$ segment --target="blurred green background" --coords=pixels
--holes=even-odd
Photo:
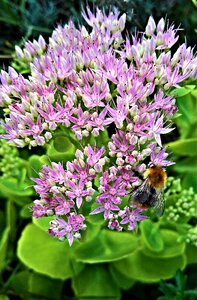
[[[176,161],[176,165],[169,168],[168,175],[175,177],[169,180],[166,196],[166,214],[161,222],[153,219],[142,222],[139,237],[127,235],[117,237],[113,232],[100,231],[101,224],[89,223],[90,238],[81,246],[70,249],[67,245],[51,238],[43,230],[47,229],[48,220],[31,223],[31,216],[29,210],[29,206],[36,196],[32,189],[23,189],[32,184],[28,178],[35,176],[34,169],[39,170],[44,160],[42,155],[46,154],[50,157],[50,149],[45,153],[42,149],[30,150],[25,149],[19,150],[6,144],[4,140],[0,140],[0,285],[0,300],[17,299],[27,300],[40,299],[123,299],[143,300],[147,299],[156,300],[193,300],[197,299],[196,281],[197,271],[197,241],[185,240],[197,236],[196,222],[197,164],[197,121],[196,117],[197,107],[197,93],[196,82],[186,82],[176,93],[180,116],[175,119],[175,130],[169,135],[165,143],[173,154],[171,159]],[[41,0],[26,0],[16,1],[0,0],[0,68],[7,70],[8,65],[12,65],[19,72],[24,72],[24,66],[16,59],[14,51],[15,44],[22,47],[27,40],[37,39],[41,33],[47,41],[55,27],[59,24],[66,24],[71,17],[75,24],[84,23],[81,14],[81,8],[86,6],[87,1]],[[196,42],[197,16],[196,1],[184,0],[151,1],[147,0],[109,1],[88,1],[88,5],[94,10],[96,6],[108,8],[115,5],[122,13],[127,13],[127,30],[134,33],[136,29],[143,32],[150,14],[158,21],[162,16],[174,23],[176,28],[181,27],[179,44],[186,42],[193,47]],[[185,207],[192,206],[194,213],[189,216],[180,211],[178,205]],[[174,221],[170,221],[170,213],[174,213]],[[125,258],[126,251],[131,251],[129,258]],[[134,248],[140,248],[137,253],[133,253]],[[167,279],[160,282],[160,278]],[[175,215],[179,216],[178,222]]]

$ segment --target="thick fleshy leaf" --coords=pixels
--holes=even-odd
[[[1,238],[1,234],[6,225],[6,219],[5,212],[0,210],[0,236]]]
[[[20,217],[24,218],[25,219],[31,218],[32,215],[31,210],[31,204],[27,204],[23,206],[20,211]]]
[[[82,268],[82,264],[76,263],[72,260],[72,254],[75,247],[75,242],[72,247],[69,246],[67,241],[61,242],[57,239],[50,236],[42,230],[33,224],[29,224],[24,229],[18,243],[17,251],[17,255],[21,261],[28,267],[39,273],[55,278],[64,280],[72,277],[78,273]],[[73,263],[75,265],[73,268]]]
[[[24,299],[26,295],[27,297],[27,293],[29,293],[29,279],[31,276],[32,272],[27,270],[23,271],[22,271],[15,274],[12,279],[10,284],[10,288],[17,294],[23,295],[24,292]]]
[[[192,90],[192,92],[183,97],[177,98],[177,103],[181,117],[176,119],[175,121],[179,129],[182,138],[197,137],[196,121],[197,101],[197,97],[196,92],[197,94],[197,89],[194,90]]]
[[[186,173],[192,173],[192,174],[194,177],[197,172],[197,157],[190,157],[188,158],[179,160],[174,166],[173,164],[173,170],[175,170],[177,172],[188,174]]]
[[[10,298],[8,296],[4,295],[0,295],[0,300],[9,300]]]
[[[33,194],[33,190],[30,188],[28,188],[28,184],[24,183],[19,184],[15,178],[11,178],[7,179],[1,179],[0,183],[0,187],[1,191],[4,195],[9,196],[16,195],[22,197],[29,196]]]
[[[50,278],[39,274],[33,273],[32,273],[29,279],[29,292],[33,294],[31,295],[37,295],[40,297],[42,296],[43,298],[46,297],[46,299],[62,299],[62,290],[64,282],[60,280]]]
[[[121,289],[125,289],[125,290],[129,289],[134,285],[136,281],[128,277],[124,274],[123,274],[112,265],[114,264],[109,264],[109,270],[112,277],[116,283]]]
[[[22,206],[29,205],[29,207],[31,207],[32,199],[28,196],[26,196],[22,197],[24,196],[14,195],[10,195],[9,198],[10,200],[18,205],[24,207]],[[33,189],[32,191],[32,195],[34,193]]]
[[[63,281],[49,278],[49,277],[38,274],[31,271],[26,270],[17,273],[13,276],[10,284],[10,288],[12,289],[14,294],[20,294],[22,299],[34,299],[42,297],[42,299],[46,297],[46,299],[61,299],[61,294],[63,283]]]
[[[47,156],[51,159],[49,160],[57,162],[61,161],[65,161],[63,162],[69,161],[74,159],[75,155],[74,156],[76,148],[75,147],[66,137],[64,138],[68,141],[66,142],[62,142],[62,141],[61,137],[58,136],[54,139],[56,139],[56,147],[52,141],[50,145],[48,145],[47,151]],[[59,139],[60,137],[60,141]],[[66,151],[63,151],[64,150]]]
[[[29,158],[28,163],[29,161],[28,170],[28,174],[29,178],[36,178],[38,177],[38,173],[39,173],[42,167],[42,165],[41,161],[40,156],[36,155],[33,155]]]
[[[89,219],[88,217],[86,222],[85,222],[87,226],[86,230],[83,232],[82,233],[82,237],[81,239],[83,243],[86,243],[99,235],[101,228],[101,224],[97,223],[99,224],[92,223],[87,220]]]
[[[157,224],[152,222],[150,219],[147,219],[140,223],[140,227],[143,241],[147,248],[155,252],[159,252],[163,250],[163,241],[160,233],[160,229],[159,229]]]
[[[8,228],[5,228],[2,234],[0,242],[0,270],[1,272],[4,268],[7,262],[6,261],[7,251],[8,243],[9,239],[10,227],[6,227]]]
[[[186,139],[181,139],[177,141],[169,143],[166,145],[169,147],[169,151],[171,151],[175,154],[181,155],[182,156],[186,155],[187,156],[196,156],[197,154],[197,138],[190,138]]]
[[[149,283],[156,282],[162,279],[168,279],[172,277],[175,273],[177,269],[183,269],[186,263],[186,259],[184,255],[180,255],[173,258],[169,258],[165,259],[161,258],[147,256],[141,251],[137,251],[128,257],[122,260],[113,263],[114,267],[120,272],[126,276],[132,279],[141,281]]]
[[[120,299],[120,290],[116,283],[111,276],[106,266],[101,264],[99,265],[89,265],[84,268],[77,276],[73,278],[72,283],[74,291],[77,297],[78,298],[89,299],[95,298],[116,300]]]
[[[161,229],[159,232],[161,238],[163,242],[163,249],[159,252],[153,250],[153,248],[151,252],[151,249],[147,247],[143,248],[142,252],[148,256],[154,257],[167,258],[176,257],[176,256],[184,254],[185,248],[185,244],[184,242],[180,242],[178,241],[180,236],[177,232],[171,230],[165,229]]]
[[[57,152],[61,152],[66,153],[64,152],[70,153],[71,153],[71,154],[75,152],[75,148],[74,146],[66,136],[63,136],[59,135],[61,136],[57,136],[54,138],[54,142],[53,145],[55,149]]]
[[[136,249],[137,245],[137,238],[132,233],[128,233],[118,232],[106,230],[102,230],[95,238],[89,241],[78,246],[75,252],[76,260],[86,263],[97,263],[108,262],[118,260],[129,255]]]
[[[34,218],[34,217],[32,218],[33,224],[35,224],[39,228],[46,232],[48,232],[49,226],[50,228],[49,222],[53,220],[54,220],[54,216],[48,216],[50,217]]]
[[[184,87],[178,88],[173,90],[171,94],[175,97],[177,98],[178,97],[182,97],[190,93],[191,93],[192,90],[195,89],[196,85],[185,85]]]
[[[16,216],[17,218],[16,214],[17,214],[15,206],[13,202],[12,201],[8,201],[7,204],[6,209],[7,225],[10,229],[9,238],[12,243],[15,240],[16,236],[16,232],[17,228],[16,223]]]
[[[187,173],[183,175],[185,176],[184,177],[182,181],[182,188],[185,189],[190,189],[188,188],[193,187],[195,193],[197,193],[197,177],[195,173],[195,175],[192,173]],[[194,170],[196,168],[195,164],[194,166]]]
[[[93,148],[96,143],[97,147],[101,147],[107,144],[109,140],[109,138],[107,130],[105,129],[104,131],[100,131],[98,136],[96,137],[92,135],[91,135],[89,143],[90,143]]]
[[[188,244],[186,248],[187,263],[189,264],[193,263],[197,263],[197,247],[196,247],[192,245]]]

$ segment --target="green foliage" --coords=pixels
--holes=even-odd
[[[142,237],[143,240],[146,247],[150,250],[155,251],[153,252],[158,252],[162,251],[164,246],[163,243],[158,226],[156,225],[148,219],[143,222],[141,222],[140,226]]]
[[[172,283],[168,283],[163,281],[161,281],[159,289],[164,295],[165,296],[161,296],[156,300],[195,300],[197,297],[197,288],[196,288],[192,290],[187,290],[186,287],[186,283],[187,277],[179,270],[178,270],[175,275],[174,280],[176,282]]]
[[[73,278],[73,283],[72,285],[74,290],[77,297],[82,298],[89,299],[93,298],[117,300],[120,299],[120,290],[111,276],[106,266],[104,265],[98,265],[94,264],[96,265],[87,265],[78,275]]]
[[[176,232],[172,230],[166,229],[160,229],[158,233],[158,237],[160,237],[162,241],[163,245],[163,249],[159,251],[151,250],[147,247],[146,246],[142,248],[143,253],[153,258],[157,257],[164,258],[170,258],[178,256],[184,254],[185,250],[185,244],[183,241],[179,241],[179,234]],[[143,239],[142,242],[143,244]]]
[[[1,231],[0,247],[0,271],[2,271],[6,266],[7,262],[6,258],[7,256],[8,244],[10,228],[8,227],[6,227],[2,233]]]
[[[171,94],[176,95],[177,99],[177,103],[179,110],[180,116],[174,119],[175,124],[176,123],[179,134],[179,138],[174,141],[167,144],[174,157],[172,158],[177,162],[172,168],[178,176],[182,178],[182,182],[183,188],[188,189],[191,185],[197,193],[197,179],[196,175],[197,171],[197,123],[196,119],[197,103],[197,88],[195,84],[191,85],[184,85],[179,89],[175,89]]]
[[[135,250],[137,246],[137,238],[131,234],[122,232],[120,233],[106,230],[102,230],[96,237],[91,240],[84,243],[77,247],[75,254],[77,261],[80,261],[84,263],[89,263],[91,264],[96,263],[109,262],[113,261],[118,260],[127,256]]]
[[[18,242],[18,247],[17,254],[20,260],[31,269],[41,274],[46,275],[52,278],[61,279],[66,279],[72,277],[76,274],[82,269],[83,265],[80,263],[72,263],[72,254],[75,247],[70,248],[67,243],[61,243],[56,239],[49,236],[48,233],[43,231],[33,224],[29,224],[24,230],[22,235]]]
[[[120,272],[124,275],[134,280],[138,280],[142,282],[152,283],[157,282],[161,279],[171,278],[178,268],[184,268],[186,263],[184,255],[180,255],[172,258],[169,258],[149,257],[140,250],[132,254],[128,258],[113,263],[113,266]]]
[[[60,300],[63,286],[63,281],[58,280],[56,279],[52,279],[48,277],[41,275],[31,271],[23,270],[16,273],[10,281],[9,284],[9,288],[8,288],[6,293],[10,293],[10,294],[14,292],[16,296],[17,295],[20,296],[20,299],[31,299],[31,300],[39,298],[46,299],[55,299]]]

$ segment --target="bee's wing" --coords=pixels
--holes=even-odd
[[[153,207],[157,216],[162,216],[164,212],[165,204],[164,197],[164,193],[163,189],[158,189],[160,190],[155,190],[155,196],[154,196],[156,200],[154,204],[153,203]]]
[[[144,203],[148,201],[150,194],[150,187],[147,180],[145,180],[140,187],[137,188],[132,194],[130,198],[130,206],[133,202],[137,201],[138,202]]]

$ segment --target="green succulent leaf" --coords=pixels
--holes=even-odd
[[[64,152],[62,153],[68,152],[66,153],[71,153],[71,154],[75,152],[75,148],[74,146],[67,137],[62,135],[63,136],[58,136],[54,138],[54,144],[53,142],[54,149],[58,152]]]
[[[186,155],[187,156],[196,156],[197,154],[197,138],[190,138],[186,139],[181,139],[177,141],[169,143],[166,145],[169,147],[169,151],[171,151],[175,154],[181,155],[182,156]]]
[[[89,299],[93,298],[106,299],[116,300],[120,299],[120,290],[116,283],[111,276],[106,266],[107,265],[103,265],[99,264],[101,265],[89,265],[84,268],[77,276],[73,278],[72,283],[73,288],[76,295],[79,298],[83,297],[83,299]]]
[[[143,248],[142,252],[146,255],[152,257],[166,258],[170,258],[178,256],[184,254],[185,248],[185,243],[183,242],[178,242],[179,237],[180,237],[178,233],[174,231],[167,229],[161,229],[159,232],[161,238],[163,243],[163,248],[160,252],[154,251],[154,247],[153,249],[151,249],[147,247]]]
[[[74,159],[75,148],[73,144],[71,143],[70,143],[69,139],[65,137],[57,136],[54,140],[49,146],[48,144],[47,155],[51,161],[59,162],[60,161],[65,161],[63,162],[69,161]],[[66,138],[66,143],[65,141]]]
[[[4,295],[0,295],[0,300],[9,300],[10,298],[8,296]]]
[[[136,281],[130,278],[124,274],[123,274],[116,269],[115,268],[112,263],[111,265],[110,263],[109,268],[109,270],[112,277],[116,283],[118,287],[119,286],[122,289],[127,290],[129,289],[134,285]]]
[[[187,263],[189,264],[193,263],[197,263],[197,247],[193,246],[194,245],[187,244],[186,251]]]
[[[11,178],[7,179],[1,179],[0,184],[0,186],[1,192],[7,196],[11,196],[14,195],[22,197],[29,196],[33,194],[33,190],[27,186],[29,185],[25,183],[23,183],[19,184],[16,178]]]
[[[33,224],[34,224],[39,228],[45,232],[48,232],[49,226],[50,228],[49,222],[53,220],[54,220],[54,216],[47,216],[49,217],[35,218],[34,217],[32,218]]]
[[[184,87],[178,88],[173,90],[171,94],[176,98],[178,97],[182,97],[190,93],[191,93],[192,90],[195,89],[196,85],[185,85]]]
[[[78,263],[75,263],[72,259],[72,253],[75,248],[75,244],[73,244],[72,248],[69,246],[67,241],[61,242],[55,238],[51,237],[48,233],[46,233],[33,224],[29,224],[24,229],[20,238],[18,242],[17,253],[18,258],[27,266],[32,269],[36,272],[53,278],[65,280],[65,279],[70,278],[77,274],[82,269],[83,265]]]
[[[89,143],[90,143],[93,148],[96,143],[97,147],[101,147],[107,144],[109,140],[109,138],[107,130],[105,129],[104,131],[100,131],[99,135],[96,137],[95,137],[92,135],[91,135]]]
[[[38,176],[38,174],[42,167],[42,163],[40,158],[41,157],[37,155],[33,155],[29,158],[28,162],[29,160],[28,171],[28,176],[31,178],[37,178]]]
[[[14,293],[19,294],[20,294],[22,299],[34,299],[42,297],[42,298],[51,299],[61,299],[61,295],[62,291],[63,281],[50,278],[28,270],[24,270],[26,271],[21,271],[16,273],[13,277],[10,284],[10,288],[12,289]]]
[[[87,229],[83,232],[82,239],[83,244],[85,242],[86,244],[88,240],[89,241],[97,237],[100,233],[101,228],[101,224],[92,223],[88,221],[88,216],[87,218],[87,222],[86,220]]]
[[[155,252],[160,252],[162,251],[164,246],[163,244],[163,240],[161,236],[160,230],[157,225],[158,224],[153,223],[150,219],[147,219],[140,223],[140,227],[143,241],[147,248]]]
[[[8,247],[9,235],[10,231],[10,227],[6,227],[3,232],[1,236],[0,243],[0,271],[2,271],[5,267],[7,262],[6,261],[7,251]]]
[[[32,272],[27,270],[18,272],[16,274],[15,273],[10,283],[11,290],[12,288],[15,293],[25,294],[29,293],[29,279],[31,276]]]
[[[24,218],[25,219],[31,218],[32,215],[31,210],[31,204],[27,204],[23,206],[20,211],[20,217]]]
[[[177,99],[177,103],[181,117],[176,119],[175,121],[179,128],[181,135],[182,138],[188,138],[195,137],[197,136],[196,121],[197,101],[197,97],[196,93],[197,89],[191,91],[191,93]]]
[[[176,172],[188,174],[186,173],[192,173],[191,175],[195,176],[195,175],[197,172],[197,156],[195,157],[190,157],[183,159],[182,159],[177,162],[176,163],[173,167],[173,171],[174,169]]]
[[[128,257],[122,260],[113,263],[113,265],[118,271],[131,279],[149,283],[157,282],[162,279],[167,279],[173,276],[177,269],[183,269],[186,263],[186,259],[184,255],[179,255],[175,257],[171,258],[166,258],[152,257],[148,256],[140,250],[132,254]]]
[[[9,201],[8,200],[6,209],[7,223],[7,227],[11,228],[10,229],[10,232],[9,237],[12,242],[15,240],[16,236],[17,227],[16,224],[17,212],[14,204],[13,201]]]
[[[110,231],[106,230],[102,230],[95,238],[82,244],[78,246],[75,252],[76,259],[82,262],[91,264],[96,263],[108,262],[118,260],[122,258],[127,256],[135,250],[137,246],[137,238],[133,235],[129,233],[117,232]]]
[[[33,295],[37,295],[40,297],[45,297],[51,299],[61,299],[61,296],[63,285],[64,282],[60,280],[50,278],[39,274],[33,273],[32,273],[29,279],[29,292],[33,294]]]

